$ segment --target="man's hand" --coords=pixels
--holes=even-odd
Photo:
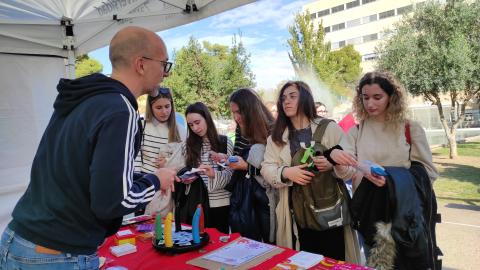
[[[174,191],[174,182],[175,180],[180,181],[176,175],[176,171],[174,169],[166,168],[161,168],[156,170],[154,174],[159,178],[160,182],[160,189],[162,193],[164,193],[170,189],[173,193]]]
[[[291,167],[287,167],[283,169],[282,176],[300,185],[305,185],[309,183],[310,183],[311,179],[314,175],[313,173],[304,169],[309,165],[307,164],[303,164],[297,166]]]
[[[331,170],[333,166],[324,156],[317,156],[313,158],[313,161],[317,169],[321,172],[323,172]]]

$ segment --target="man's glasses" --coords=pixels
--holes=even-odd
[[[166,73],[170,72],[171,68],[173,64],[172,62],[159,60],[143,56],[142,57],[142,58],[153,61],[159,62],[163,64],[164,64],[164,72]]]

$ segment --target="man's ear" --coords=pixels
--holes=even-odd
[[[138,74],[143,75],[145,73],[144,66],[145,62],[142,57],[138,56],[137,57],[136,56],[132,62],[132,64],[134,69]]]

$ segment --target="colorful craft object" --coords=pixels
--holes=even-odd
[[[169,212],[166,217],[165,219],[164,226],[164,233],[165,247],[171,247],[173,246],[172,233],[172,216],[173,216],[172,212]]]
[[[163,233],[162,222],[161,215],[157,215],[155,219],[155,239],[161,243],[163,243],[164,239],[163,238]]]
[[[193,216],[192,223],[192,237],[193,241],[195,244],[199,244],[200,242],[200,236],[199,227],[200,217],[202,208],[197,206],[196,210]]]

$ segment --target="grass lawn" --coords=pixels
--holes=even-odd
[[[457,144],[457,148],[459,156],[473,156],[480,157],[480,142],[468,142],[464,143],[461,143]],[[435,154],[443,155],[448,156],[449,154],[449,148],[447,147],[441,147],[433,150],[432,152]]]
[[[433,150],[433,158],[438,170],[439,170],[440,176],[434,183],[434,187],[438,200],[453,200],[457,202],[462,202],[467,204],[480,205],[480,142],[469,142],[467,143],[458,144],[459,157],[453,160],[448,158],[449,148],[441,148]]]

